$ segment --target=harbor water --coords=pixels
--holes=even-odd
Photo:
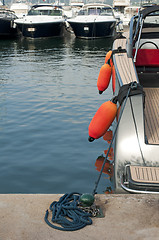
[[[104,63],[106,52],[112,47],[112,39],[85,40],[77,39],[73,36],[67,36],[63,38],[58,38],[27,40],[28,39],[5,40],[0,40],[0,148],[0,193],[45,193],[88,192],[92,192],[96,181],[98,177],[100,168],[96,161],[100,156],[104,156],[105,152],[108,148],[108,143],[101,138],[91,143],[88,140],[88,127],[92,118],[102,103],[112,98],[112,89],[111,84],[104,94],[99,95],[96,84],[100,68]],[[108,188],[113,188],[113,182],[109,175],[103,173],[97,192],[102,194]]]

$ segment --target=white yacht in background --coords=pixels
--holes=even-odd
[[[127,6],[129,7],[125,7],[124,12],[123,18],[121,15],[121,21],[123,22],[123,26],[128,26],[132,17],[133,16],[137,15],[139,8],[139,6]]]
[[[129,7],[130,5],[130,0],[113,0],[113,8],[114,8],[119,12],[124,14],[124,11],[125,7]]]
[[[36,4],[35,6],[34,4],[28,13],[26,17],[20,18],[16,20],[15,21],[19,30],[24,37],[36,38],[47,37],[52,37],[59,36],[63,35],[64,22],[65,20],[63,16],[62,8],[59,6],[57,6],[49,4]]]
[[[130,22],[132,16],[136,15],[138,11],[139,7],[140,6],[134,6],[130,4],[130,0],[113,0],[113,7],[115,11],[115,16],[119,18],[120,18],[121,22],[122,20],[123,26],[128,26]]]
[[[84,4],[83,0],[71,0],[70,3],[71,8],[73,13],[72,17],[77,15],[80,10],[84,5]]]
[[[67,20],[73,30],[76,37],[88,39],[106,37],[111,37],[114,35],[117,19],[115,18],[113,9],[110,5],[97,3],[93,3],[91,4],[87,4],[82,7],[77,16]]]
[[[27,15],[28,11],[30,10],[30,6],[29,2],[28,2],[24,0],[17,0],[19,1],[15,1],[11,2],[10,9],[10,10],[15,12],[15,13],[18,18],[22,18],[22,17]]]
[[[83,6],[84,4],[85,3],[81,0],[71,0],[68,6],[63,6],[64,16],[65,14],[66,18],[71,18],[77,16],[78,13]]]

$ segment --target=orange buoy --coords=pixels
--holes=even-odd
[[[111,50],[107,52],[105,59],[105,65],[111,57],[112,55],[112,50]]]
[[[112,88],[114,94],[115,92],[116,78],[115,75],[115,68],[113,64],[112,69]]]
[[[114,120],[115,117],[117,112],[117,107],[116,103],[112,102],[113,101],[109,101],[104,103],[99,107],[99,108],[91,121],[88,129],[89,131],[89,136],[88,140],[91,142],[95,139],[97,139],[104,135]]]
[[[99,74],[97,82],[97,87],[99,91],[99,94],[103,94],[101,93],[106,90],[108,87],[110,82],[112,69],[110,65],[108,64],[104,64],[101,68]]]

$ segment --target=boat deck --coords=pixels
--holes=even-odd
[[[136,72],[134,66],[134,62],[133,64],[132,58],[128,58],[126,51],[125,53],[116,53],[114,57],[114,61],[115,61],[118,67],[119,74],[121,77],[123,86],[125,84],[131,83],[129,82],[134,82],[134,81],[138,82]],[[116,39],[114,43],[114,49],[118,49],[120,46],[122,49],[126,49],[126,39],[124,38],[120,38],[122,39]]]
[[[159,99],[159,88],[155,87],[153,88],[149,86],[149,87],[144,88],[145,94],[145,113],[144,111],[145,117],[145,133],[149,144],[159,144],[159,103],[158,105]],[[136,69],[134,68],[134,64],[131,58],[128,58],[126,51],[125,53],[116,53],[113,59],[117,66],[118,66],[118,71],[115,73],[120,76],[119,81],[123,81],[119,84],[123,85],[134,81],[139,82],[137,75]],[[128,41],[124,38],[120,38],[122,39],[116,39],[114,43],[114,49],[118,49],[118,47],[121,47],[122,49],[126,49],[126,41]]]
[[[144,88],[145,94],[146,94],[145,103],[145,130],[147,138],[149,144],[159,144],[159,103],[158,105],[159,97],[159,88]]]

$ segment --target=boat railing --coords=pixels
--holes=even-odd
[[[130,28],[129,32],[130,30],[129,34],[128,43],[128,47],[127,51],[128,53],[128,57],[131,58],[132,57],[133,43],[133,29],[135,16],[133,16],[130,21],[130,26],[129,30]]]
[[[134,62],[136,62],[137,53],[139,48],[140,41],[142,30],[143,25],[144,21],[144,20],[141,16],[140,21],[140,27],[138,37],[136,44],[136,48],[134,56]]]

